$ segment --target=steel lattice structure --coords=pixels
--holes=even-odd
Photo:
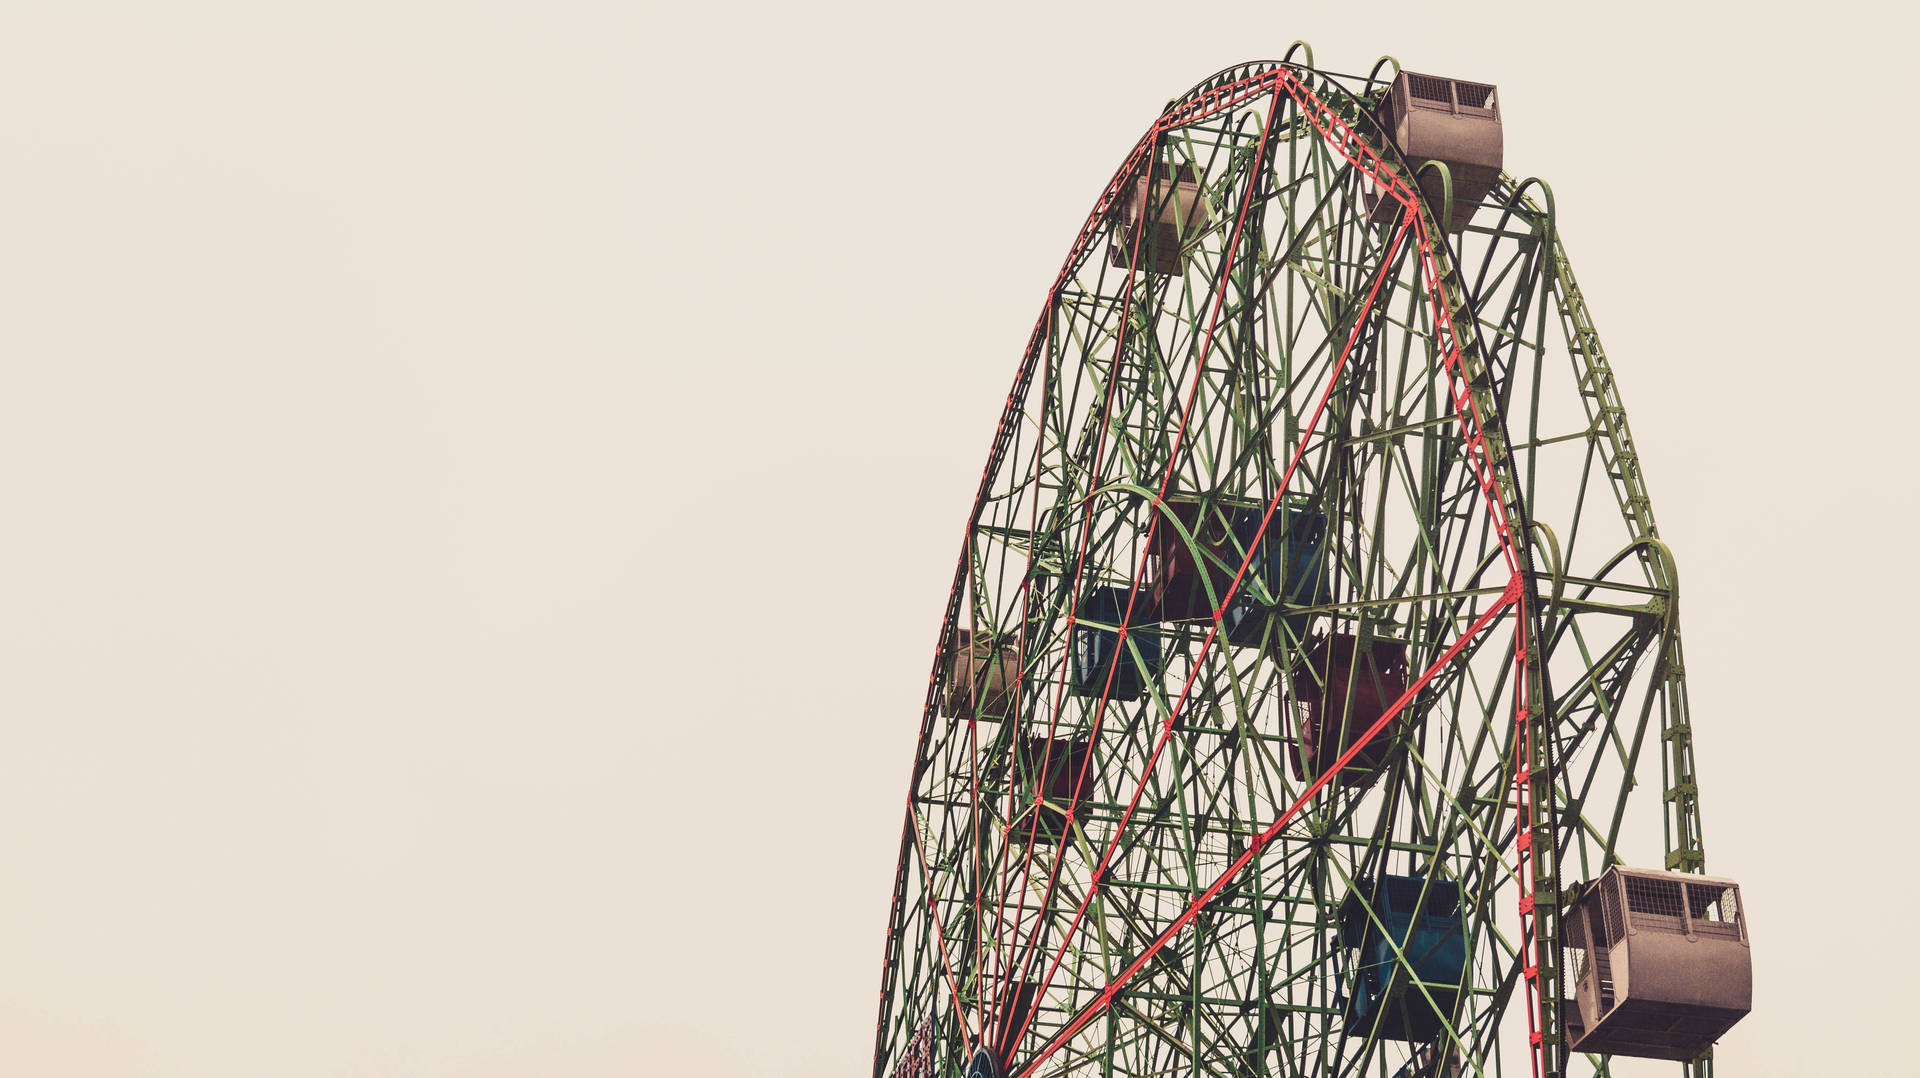
[[[1570,885],[1635,852],[1648,859],[1659,804],[1667,868],[1704,870],[1672,557],[1660,539],[1614,379],[1560,241],[1548,186],[1500,175],[1478,207],[1430,197],[1374,117],[1396,64],[1385,58],[1366,79],[1321,72],[1306,61],[1248,64],[1213,76],[1168,106],[1115,173],[1075,240],[1020,362],[966,528],[921,721],[887,937],[874,1075],[1011,1075],[1473,1075],[1606,1073],[1606,1061],[1565,1050],[1558,914]],[[1348,936],[1381,922],[1387,878],[1420,880],[1418,903],[1456,902],[1466,925],[1464,975],[1451,986],[1420,980],[1406,954],[1372,992],[1396,1003],[1361,1022]],[[1177,252],[1138,226],[1141,193],[1175,187]],[[1155,587],[1179,563],[1196,583],[1189,610]],[[1413,1013],[1440,1015],[1436,1029],[1415,1031]]]

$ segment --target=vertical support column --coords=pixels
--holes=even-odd
[[[1673,628],[1657,675],[1661,682],[1663,759],[1666,836],[1665,866],[1668,870],[1698,873],[1706,871],[1700,821],[1699,802],[1679,631]]]
[[[1679,583],[1673,559],[1658,539],[1658,532],[1616,382],[1550,213],[1520,194],[1515,199],[1532,218],[1552,253],[1554,298],[1570,349],[1583,407],[1598,433],[1602,464],[1622,511],[1644,540],[1639,557],[1652,576],[1669,590],[1666,637],[1653,678],[1660,697],[1665,865],[1668,870],[1701,873],[1706,869],[1684,668],[1677,617]],[[1711,1051],[1685,1067],[1688,1078],[1712,1078]]]
[[[1560,900],[1555,825],[1558,815],[1555,778],[1550,752],[1553,730],[1551,709],[1545,697],[1543,675],[1535,648],[1527,647],[1517,659],[1526,672],[1523,684],[1529,814],[1524,820],[1531,894],[1522,901],[1531,906],[1537,965],[1536,997],[1538,1029],[1541,1039],[1540,1053],[1546,1078],[1562,1078],[1565,1065],[1565,1041],[1561,1021],[1563,984],[1560,967]],[[1534,628],[1534,595],[1528,594],[1521,616],[1529,639]]]
[[[1503,424],[1482,425],[1478,417],[1501,415],[1493,381],[1471,329],[1474,315],[1452,266],[1439,267],[1433,286],[1445,303],[1452,354],[1448,360],[1466,386],[1464,395],[1456,391],[1456,405],[1473,426],[1466,449],[1484,453],[1488,471],[1490,508],[1503,525],[1502,540],[1510,555],[1515,606],[1515,716],[1512,764],[1516,815],[1516,869],[1519,884],[1520,956],[1528,1008],[1530,1050],[1535,1078],[1562,1078],[1565,1050],[1560,1014],[1562,989],[1559,970],[1559,907],[1554,778],[1551,766],[1552,715],[1546,701],[1537,640],[1534,635],[1537,594],[1521,493],[1514,484],[1510,450]],[[1429,249],[1430,267],[1440,263]]]
[[[1705,872],[1705,859],[1700,820],[1697,786],[1679,632],[1677,626],[1672,626],[1656,677],[1660,679],[1662,739],[1666,749],[1663,758],[1666,867],[1670,870],[1697,873]],[[1713,1078],[1713,1060],[1711,1047],[1700,1058],[1684,1065],[1685,1078]]]

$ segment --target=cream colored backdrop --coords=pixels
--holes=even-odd
[[[102,3],[13,1],[0,8],[0,1074],[35,1076],[858,1075],[868,1066],[882,931],[911,742],[940,604],[993,422],[1045,287],[1100,185],[1164,101],[1216,69],[1311,39],[1322,67],[1363,72],[1382,51],[1420,69],[1499,83],[1511,170],[1552,180],[1563,229],[1620,378],[1662,523],[1681,559],[1710,865],[1748,884],[1760,1012],[1725,1042],[1722,1075],[1910,1074],[1920,769],[1913,726],[1915,336],[1911,28],[1857,4],[966,4]]]

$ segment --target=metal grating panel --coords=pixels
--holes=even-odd
[[[1573,916],[1566,919],[1563,928],[1562,946],[1569,954],[1569,963],[1573,969],[1573,977],[1576,982],[1586,977],[1589,944],[1586,926],[1593,916],[1592,909],[1584,907],[1576,907]]]
[[[1625,936],[1624,916],[1621,908],[1618,888],[1609,881],[1602,889],[1602,910],[1604,918],[1604,944],[1609,947],[1619,942]]]
[[[1736,887],[1727,884],[1688,882],[1686,886],[1689,910],[1693,919],[1697,922],[1728,924],[1738,924],[1738,892]]]
[[[1624,877],[1629,912],[1636,915],[1645,914],[1675,918],[1681,918],[1683,909],[1682,886],[1678,880],[1650,878],[1629,875]]]
[[[1460,81],[1454,81],[1454,88],[1460,107],[1493,110],[1495,87],[1491,85]]]
[[[1450,80],[1432,76],[1408,73],[1408,83],[1410,95],[1419,100],[1451,107],[1452,99]]]
[[[1634,931],[1679,935],[1688,933],[1684,916],[1683,888],[1679,879],[1625,875],[1623,881],[1626,892],[1629,924]]]
[[[1624,925],[1620,905],[1618,888],[1610,880],[1600,888],[1600,909],[1589,914],[1589,927],[1601,935],[1592,952],[1598,1010],[1603,1017],[1616,1003],[1615,986],[1611,971],[1611,949],[1624,935]]]

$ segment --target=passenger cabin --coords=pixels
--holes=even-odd
[[[1085,803],[1096,786],[1096,776],[1089,770],[1090,744],[1082,740],[1042,738],[1022,738],[1020,756],[1016,763],[1022,790],[1040,799],[1016,818],[1012,833],[1015,841],[1057,844],[1068,831],[1067,806],[1075,802],[1075,785],[1086,771],[1078,802]]]
[[[1211,619],[1218,598],[1225,595],[1256,536],[1264,508],[1251,501],[1175,493],[1165,496],[1165,508],[1180,525],[1176,529],[1163,516],[1154,528],[1150,542],[1148,595],[1157,618],[1166,621]]]
[[[1325,516],[1312,508],[1291,505],[1275,512],[1262,533],[1267,504],[1253,500],[1171,494],[1164,501],[1181,528],[1173,528],[1164,518],[1154,530],[1150,548],[1148,598],[1157,618],[1167,621],[1211,619],[1217,601],[1226,598],[1244,561],[1248,565],[1239,588],[1222,613],[1222,630],[1228,642],[1237,646],[1259,645],[1277,608],[1310,606],[1327,600],[1325,559],[1328,529]],[[1305,636],[1309,615],[1283,614],[1282,619],[1298,639]],[[1181,529],[1194,539],[1191,547]]]
[[[1417,1042],[1429,1041],[1444,1031],[1443,1021],[1453,1014],[1465,974],[1468,957],[1457,882],[1416,876],[1385,875],[1377,882],[1362,882],[1341,904],[1339,919],[1342,945],[1351,951],[1355,977],[1344,1010],[1345,1031],[1352,1036],[1376,1032],[1379,1037]]]
[[[1327,520],[1323,514],[1310,508],[1290,507],[1275,513],[1238,591],[1222,614],[1222,630],[1229,643],[1239,646],[1261,645],[1270,627],[1285,626],[1295,647],[1304,641],[1311,618],[1310,614],[1286,612],[1284,608],[1308,607],[1326,602],[1329,596],[1326,568]]]
[[[1157,273],[1168,274],[1184,272],[1186,250],[1207,225],[1210,213],[1199,183],[1199,173],[1192,164],[1159,162],[1126,186],[1116,208],[1119,222],[1109,246],[1109,265],[1124,269],[1131,265]]]
[[[964,628],[957,631],[955,645],[950,660],[942,710],[950,717],[969,719],[981,718],[996,719],[1008,717],[1016,701],[1021,672],[1020,650],[1012,641],[1001,641],[997,646],[985,636]]]
[[[1493,85],[1404,71],[1398,74],[1376,110],[1375,117],[1415,175],[1423,196],[1437,218],[1443,210],[1443,185],[1437,169],[1420,170],[1428,161],[1443,162],[1451,179],[1453,205],[1449,229],[1461,231],[1492,190],[1503,166],[1503,139],[1497,91]],[[1390,199],[1373,200],[1374,221],[1390,220],[1400,208]]]
[[[1292,680],[1297,714],[1297,737],[1291,754],[1295,778],[1310,779],[1326,771],[1373,726],[1408,689],[1409,675],[1405,644],[1376,637],[1363,646],[1355,635],[1334,633],[1316,639],[1309,647],[1305,663],[1295,669]],[[1405,724],[1405,709],[1375,737],[1369,740],[1342,771],[1342,780],[1357,780],[1373,776],[1387,760],[1397,730]]]
[[[1587,885],[1565,915],[1561,933],[1576,989],[1563,1010],[1568,1041],[1574,1051],[1685,1061],[1699,1056],[1751,1009],[1752,974],[1746,922],[1737,884],[1729,879],[1613,866]]]
[[[1110,586],[1091,587],[1081,608],[1072,639],[1070,690],[1074,695],[1123,701],[1139,700],[1148,684],[1157,682],[1163,667],[1160,637],[1151,627],[1142,627],[1147,603],[1133,601],[1132,589]],[[1130,605],[1136,608],[1124,642],[1118,628],[1127,617]]]

